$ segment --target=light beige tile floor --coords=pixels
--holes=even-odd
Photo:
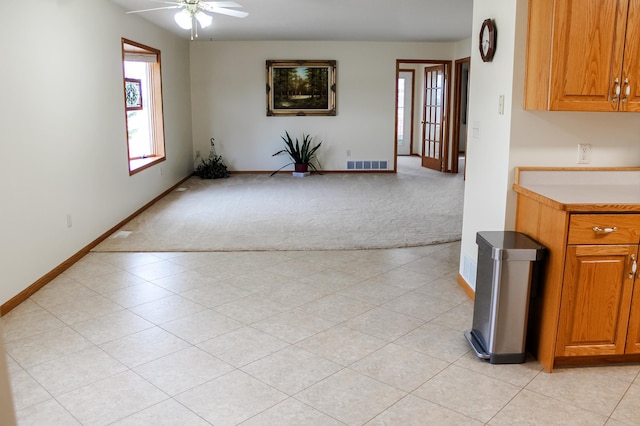
[[[17,416],[21,425],[206,425],[300,426],[325,425],[621,425],[640,425],[640,365],[562,369],[548,375],[533,358],[520,365],[491,365],[475,358],[461,332],[471,326],[473,304],[456,283],[459,243],[423,247],[368,251],[200,253],[91,253],[2,319]]]

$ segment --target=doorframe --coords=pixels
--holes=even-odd
[[[397,158],[397,148],[398,126],[398,119],[397,115],[398,107],[398,81],[400,77],[401,72],[411,73],[411,121],[410,127],[411,131],[410,133],[409,156],[413,155],[414,134],[415,104],[415,69],[399,69],[397,74],[396,83],[396,113],[395,118],[396,138],[396,150],[395,155]],[[405,94],[406,97],[406,91]]]
[[[462,93],[462,68],[465,63],[469,65],[468,72],[470,75],[470,57],[456,59],[454,66],[455,71],[454,74],[454,103],[453,116],[452,147],[452,151],[457,154],[455,161],[452,161],[451,173],[459,173],[457,155],[459,154],[460,142],[460,125],[462,113],[461,107],[462,103],[461,95]],[[466,149],[465,152],[465,172],[467,163],[466,158]],[[467,80],[467,94],[468,92],[468,78]],[[468,102],[467,104],[467,110],[468,108]]]
[[[398,131],[397,130],[398,122],[397,118],[398,102],[398,82],[399,74],[402,64],[444,65],[445,83],[445,100],[447,107],[445,109],[447,117],[443,131],[443,139],[447,141],[443,148],[443,162],[445,170],[442,172],[449,172],[449,144],[450,146],[449,133],[450,121],[448,118],[451,111],[451,82],[452,60],[434,60],[424,59],[420,60],[412,59],[396,59],[395,95],[394,122],[395,122],[394,131],[394,165],[393,172],[397,174],[397,159],[398,155],[397,144]]]

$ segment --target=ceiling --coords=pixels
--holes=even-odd
[[[213,24],[205,29],[198,28],[199,40],[288,40],[353,41],[436,42],[457,41],[471,37],[473,0],[236,0],[250,16],[241,19],[218,14],[211,14],[214,19]],[[190,32],[179,27],[173,19],[176,10],[157,10],[138,14],[143,18],[189,40]],[[127,11],[163,7],[162,2],[151,0],[110,0]]]

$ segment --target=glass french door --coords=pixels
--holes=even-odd
[[[434,66],[426,67],[424,76],[425,80],[423,106],[422,131],[422,166],[433,170],[442,171],[443,165],[443,151],[444,143],[443,138],[446,118],[445,91],[445,64]]]

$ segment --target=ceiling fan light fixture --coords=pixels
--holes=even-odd
[[[175,14],[174,18],[177,24],[182,28],[186,30],[192,29],[192,15],[185,9],[183,9],[183,10]]]
[[[213,17],[205,12],[221,14],[239,18],[243,18],[249,15],[247,12],[239,11],[232,8],[241,8],[242,6],[234,1],[202,0],[149,0],[155,2],[168,4],[168,6],[157,7],[148,9],[133,10],[125,13],[136,13],[168,9],[181,10],[174,15],[174,19],[179,27],[185,30],[189,30],[191,34],[191,41],[198,37],[198,27],[205,28],[212,24]]]
[[[211,25],[213,19],[211,16],[204,13],[200,11],[198,11],[195,15],[195,17],[199,23],[202,28],[205,28]]]

